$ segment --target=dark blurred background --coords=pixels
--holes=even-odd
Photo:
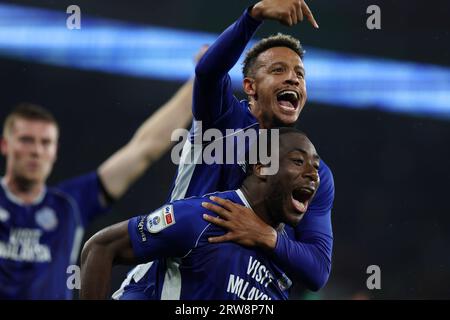
[[[387,112],[375,105],[359,109],[336,104],[321,104],[309,101],[300,118],[299,127],[308,133],[322,157],[334,172],[336,192],[333,214],[334,242],[333,269],[327,287],[314,294],[297,289],[292,298],[325,299],[352,299],[356,298],[383,299],[450,299],[450,209],[448,180],[450,176],[450,121],[448,116],[412,114],[396,111]],[[47,65],[2,54],[0,58],[0,116],[1,122],[16,102],[27,101],[43,105],[55,114],[62,127],[58,162],[50,179],[51,184],[96,168],[110,155],[128,141],[141,123],[176,91],[182,82]],[[265,23],[258,33],[259,38],[278,31],[289,33],[301,39],[306,50],[311,47],[378,58],[385,58],[437,65],[446,68],[450,66],[449,1],[334,1],[316,0],[308,2],[320,25],[320,31],[315,31],[305,23],[290,29],[273,22]],[[219,33],[237,18],[251,1],[140,1],[133,1],[77,0],[83,15],[166,27]],[[99,219],[87,230],[86,239],[100,228],[159,207],[166,199],[176,168],[167,155],[152,167],[124,198],[117,203],[110,214]],[[72,1],[32,1],[17,0],[0,2],[65,11]],[[382,11],[382,30],[366,29],[366,8],[373,3],[379,5]],[[366,285],[368,265],[378,265],[381,269],[381,290],[368,290]],[[128,268],[120,267],[114,271],[114,288],[118,288]],[[0,175],[4,173],[4,161],[2,157]],[[420,81],[422,72],[416,72],[416,81]],[[334,74],[335,80],[338,84],[342,75]]]

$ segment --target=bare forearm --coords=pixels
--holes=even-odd
[[[193,80],[188,80],[177,92],[172,98],[141,125],[129,143],[114,154],[99,167],[99,174],[108,192],[115,198],[120,198],[128,189],[149,167],[153,162],[157,160],[168,150],[172,143],[171,138],[172,132],[176,129],[186,127],[192,118],[192,94]]]
[[[110,291],[110,286],[111,272],[113,265],[117,263],[128,264],[136,263],[128,232],[128,221],[124,221],[101,230],[87,241],[82,251],[81,258],[81,283],[80,298],[85,299],[106,299]]]
[[[185,128],[189,123],[192,118],[192,100],[193,80],[189,80],[180,88],[172,98],[161,107],[148,119],[140,126],[130,143],[139,145],[146,159],[150,163],[158,159],[161,155],[167,151],[172,143],[171,136],[174,130],[180,128]]]
[[[81,265],[81,282],[80,299],[106,299],[110,291],[110,283],[113,260],[112,256],[102,248],[95,245],[87,249],[83,250]]]

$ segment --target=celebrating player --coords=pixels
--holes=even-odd
[[[82,272],[80,297],[86,299],[105,299],[109,293],[112,264],[131,263],[153,259],[171,258],[177,261],[179,273],[173,275],[179,278],[180,288],[171,288],[178,291],[177,299],[225,299],[229,300],[246,299],[287,299],[292,282],[281,265],[268,254],[254,248],[245,247],[233,242],[210,244],[207,238],[223,234],[225,230],[202,219],[202,215],[211,204],[207,196],[174,201],[147,215],[139,216],[104,229],[92,237],[85,245],[82,252]],[[283,224],[296,227],[306,212],[297,207],[293,201],[306,203],[311,200],[319,185],[318,169],[320,160],[314,147],[304,134],[293,128],[281,128],[279,133],[280,145],[277,155],[280,161],[280,169],[276,175],[264,175],[261,162],[253,166],[251,172],[238,190],[212,194],[226,199],[223,206],[230,207],[237,203],[254,209],[257,214],[253,220],[256,228],[269,225],[280,233],[285,233]],[[160,269],[160,273],[155,275],[156,279],[145,279],[155,284],[156,299],[165,298],[163,289],[167,280],[164,270]],[[300,228],[305,231],[317,228],[307,222]],[[220,226],[225,222],[216,217]],[[327,230],[317,230],[318,235]],[[311,270],[320,274],[321,269]]]
[[[1,181],[0,196],[0,299],[72,299],[72,293],[67,286],[67,266],[76,263],[83,235],[83,231],[94,218],[105,212],[113,201],[119,199],[138,178],[169,148],[172,130],[186,126],[191,118],[191,103],[193,80],[185,83],[174,96],[152,116],[143,123],[129,143],[115,153],[95,171],[64,182],[55,187],[47,187],[46,183],[56,159],[59,129],[56,121],[50,113],[41,107],[28,104],[23,104],[14,109],[5,120],[1,145],[1,152],[6,158],[6,172]]]
[[[180,164],[171,194],[171,201],[218,191],[233,190],[240,186],[246,174],[239,162],[220,164],[191,163],[189,159],[197,159],[195,140],[198,135],[211,128],[217,128],[225,137],[229,128],[237,132],[250,130],[269,129],[275,126],[294,126],[307,98],[304,66],[302,61],[303,51],[298,40],[286,35],[271,36],[260,41],[247,53],[243,69],[243,88],[249,99],[240,101],[233,95],[229,71],[236,63],[253,35],[264,20],[271,19],[289,25],[294,25],[306,17],[314,27],[318,27],[310,10],[304,0],[264,0],[245,10],[240,18],[222,33],[197,64],[193,104],[194,122],[190,139],[186,143],[183,150],[184,157]],[[286,227],[287,233],[280,233],[267,223],[258,230],[250,227],[256,217],[250,209],[235,205],[228,212],[245,214],[229,214],[227,218],[228,224],[224,226],[230,232],[211,241],[235,241],[239,243],[267,249],[275,260],[294,278],[299,278],[310,290],[317,290],[325,286],[331,270],[332,240],[331,211],[334,198],[334,182],[330,168],[321,159],[319,170],[321,184],[312,202],[301,210],[307,210],[305,217],[296,228]],[[117,299],[153,299],[157,296],[169,299],[178,297],[180,286],[177,261],[170,259],[160,260],[140,265],[133,269],[113,297]],[[159,287],[153,281],[162,272],[158,269],[165,269],[164,287]],[[302,229],[302,224],[309,225],[309,229]],[[156,286],[161,289],[163,293],[155,291]],[[217,222],[205,216],[209,222]]]

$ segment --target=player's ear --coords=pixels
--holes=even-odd
[[[4,156],[8,155],[7,154],[7,150],[8,144],[7,146],[7,141],[4,137],[0,137],[0,146],[1,154]]]
[[[267,166],[260,163],[256,163],[258,164],[253,165],[253,172],[256,177],[261,180],[267,180],[267,176],[268,175],[264,174],[264,168],[268,167]]]
[[[243,80],[243,88],[245,93],[249,96],[255,96],[256,92],[256,90],[255,79],[250,77],[245,77]]]
[[[56,161],[58,157],[58,155],[60,144],[60,130],[58,126],[57,129],[55,140],[55,150],[54,161]]]

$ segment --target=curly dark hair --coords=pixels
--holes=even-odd
[[[247,53],[243,63],[243,69],[242,69],[244,77],[246,77],[255,74],[253,68],[258,57],[261,53],[271,48],[276,47],[286,47],[291,49],[298,54],[301,59],[303,59],[304,51],[299,40],[289,35],[280,33],[264,38],[255,44]]]
[[[281,136],[285,134],[293,133],[301,135],[309,139],[306,133],[300,130],[295,127],[275,127],[267,130],[267,139],[265,148],[267,148],[268,154],[270,156],[272,155],[271,144],[272,131],[278,131],[278,135],[281,142]],[[260,143],[257,141],[250,145],[248,153],[246,156],[245,166],[246,172],[246,176],[249,176],[253,174],[254,164],[249,162],[250,156],[250,152],[256,155],[257,160],[259,163],[259,148],[261,147]]]

